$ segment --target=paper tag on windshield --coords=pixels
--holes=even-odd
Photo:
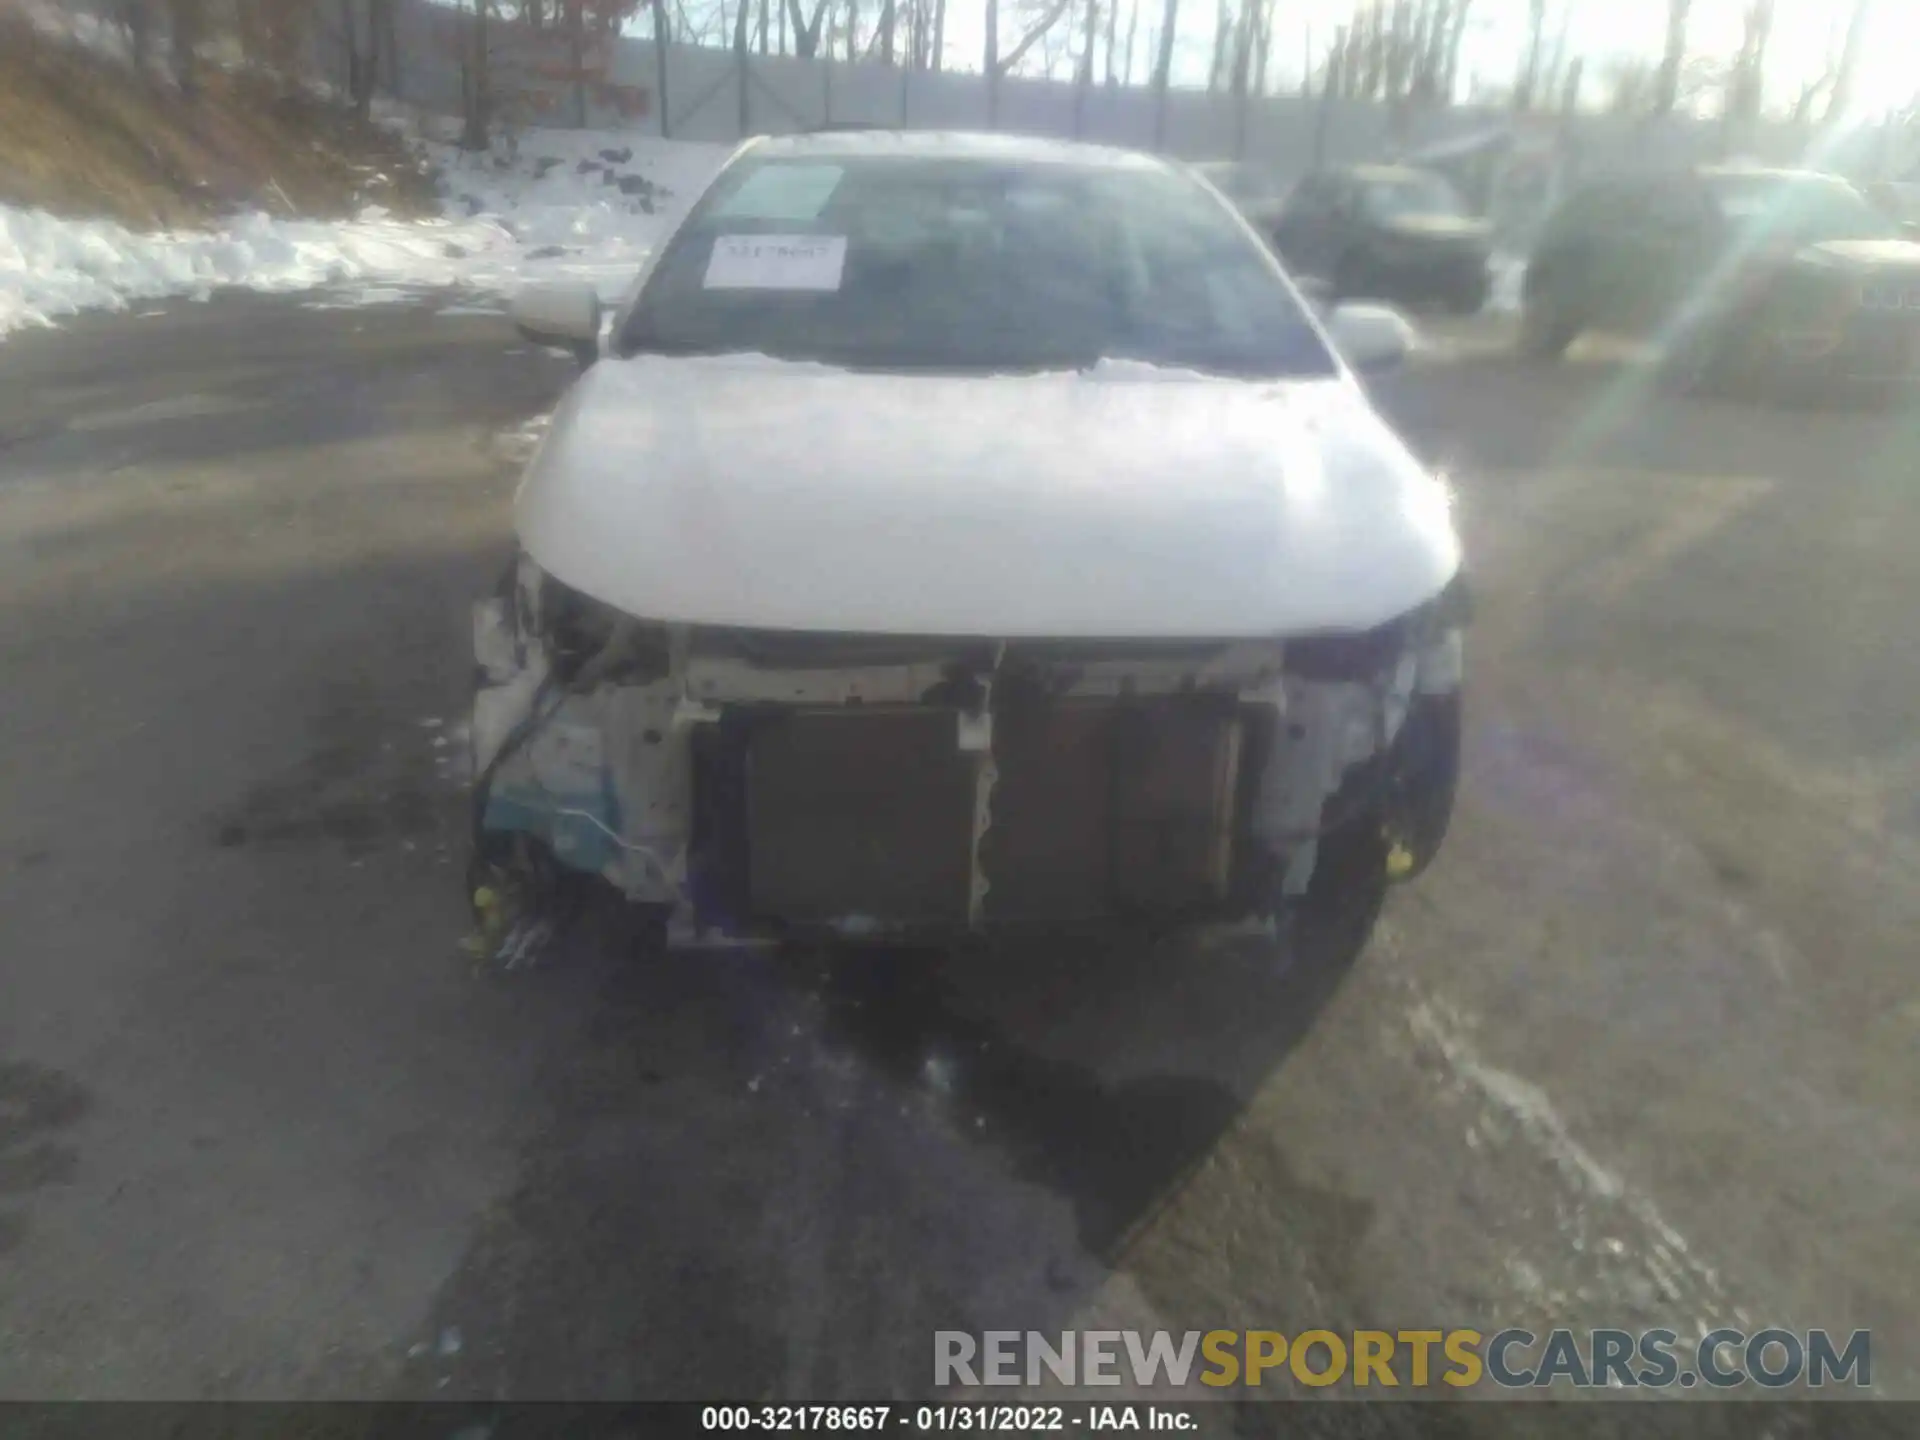
[[[846,236],[749,235],[716,237],[704,280],[704,288],[720,290],[768,290],[830,292],[840,289],[847,244]]]
[[[762,220],[806,221],[816,219],[845,173],[840,166],[793,163],[769,163],[750,173],[735,192],[718,207],[717,215]]]

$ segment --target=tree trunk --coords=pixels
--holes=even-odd
[[[1082,51],[1076,69],[1074,103],[1074,136],[1078,139],[1083,135],[1087,94],[1093,82],[1096,39],[1099,25],[1099,0],[1085,0],[1084,22]]]
[[[1231,18],[1228,0],[1216,0],[1216,20],[1207,88],[1210,93],[1217,92],[1226,78],[1229,53],[1229,37],[1231,33]]]
[[[998,30],[999,8],[998,0],[986,0],[984,27],[983,72],[986,88],[987,110],[987,125],[990,130],[997,125],[1000,72],[998,53]]]
[[[487,11],[490,0],[470,0],[472,23],[466,27],[466,45],[462,60],[463,122],[461,146],[470,151],[485,151],[489,145],[490,103],[488,61]]]
[[[1165,7],[1153,80],[1155,95],[1155,113],[1154,144],[1156,149],[1164,145],[1167,97],[1180,0],[1165,0]]]
[[[1529,0],[1529,37],[1523,69],[1515,85],[1512,104],[1516,112],[1524,113],[1532,108],[1541,65],[1546,0]]]
[[[1824,123],[1831,125],[1843,119],[1851,102],[1864,23],[1873,0],[1856,0],[1845,33],[1840,56],[1833,73],[1833,80],[1824,114]]]
[[[395,0],[380,0],[381,27],[384,34],[384,48],[387,61],[387,75],[388,91],[393,100],[403,99],[403,78],[400,49],[397,32],[397,16],[398,6]]]
[[[945,34],[946,0],[934,0],[933,31],[931,50],[931,68],[936,73],[940,73],[943,69]]]
[[[858,0],[846,0],[845,59],[850,63],[858,57],[856,49],[859,14]]]
[[[662,139],[671,138],[671,123],[668,88],[668,48],[671,41],[671,31],[665,0],[650,0],[656,61],[656,97],[659,131]]]
[[[1117,48],[1119,0],[1109,0],[1106,16],[1106,23],[1104,67],[1105,83],[1110,86],[1117,84]]]
[[[1663,56],[1654,82],[1652,110],[1655,115],[1669,115],[1677,104],[1680,75],[1685,61],[1687,32],[1692,0],[1668,0],[1667,27]]]
[[[891,67],[895,62],[895,35],[897,0],[881,0],[877,39],[880,63]]]
[[[357,114],[364,118],[367,112],[363,107],[368,91],[365,80],[366,59],[360,47],[358,19],[354,0],[338,0],[338,16],[341,32],[347,92]],[[176,36],[176,48],[180,44]]]
[[[364,121],[370,118],[371,103],[378,85],[385,58],[383,14],[386,0],[367,0],[367,43],[362,92],[354,98],[357,117]]]
[[[1262,96],[1267,94],[1268,70],[1276,13],[1275,0],[1262,0],[1262,16],[1256,40],[1255,71],[1253,82],[1253,93]]]
[[[563,0],[564,8],[563,17],[566,28],[575,129],[585,129],[587,125],[587,102],[583,71],[585,60],[584,30],[585,26],[584,0]]]
[[[1130,86],[1132,82],[1140,0],[1130,0],[1123,62],[1122,81],[1123,86]]]
[[[1450,100],[1457,93],[1459,72],[1459,59],[1468,13],[1472,0],[1453,0],[1446,46],[1444,69],[1440,92]]]
[[[812,58],[820,53],[820,43],[827,19],[829,0],[817,0],[810,22],[803,14],[800,0],[786,0],[786,9],[792,24],[794,40],[794,53],[801,58]]]
[[[743,138],[751,134],[749,76],[750,0],[737,0],[733,43],[737,107],[737,123],[739,135]]]
[[[1036,44],[1046,35],[1065,13],[1072,0],[1054,0],[1042,17],[1020,39],[1010,51],[997,61],[999,70],[1003,74],[1012,70]],[[989,0],[989,13],[997,13],[996,0]]]

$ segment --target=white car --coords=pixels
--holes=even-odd
[[[1392,314],[1337,309],[1322,327],[1255,232],[1216,191],[1185,168],[1131,152],[1002,136],[864,131],[764,139],[741,146],[651,258],[608,327],[586,288],[530,291],[514,312],[524,334],[575,348],[588,367],[561,404],[517,494],[518,562],[476,618],[476,892],[520,948],[554,887],[595,876],[679,930],[884,937],[1277,915],[1317,896],[1369,916],[1389,876],[1423,867],[1446,829],[1458,768],[1464,589],[1449,495],[1374,411],[1353,370],[1398,360],[1404,335]]]

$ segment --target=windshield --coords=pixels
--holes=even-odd
[[[1784,180],[1777,176],[1715,176],[1709,183],[1715,204],[1722,216],[1743,230],[1782,235],[1805,243],[1900,238],[1898,223],[1877,208],[1849,184],[1836,178],[1820,177]]]
[[[834,156],[830,160],[746,158],[727,169],[667,247],[622,332],[620,350],[678,354],[748,352],[862,368],[1009,371],[1085,367],[1105,358],[1252,376],[1335,374],[1334,362],[1268,253],[1218,201],[1188,176],[1157,169],[892,156]]]
[[[1389,220],[1412,216],[1445,215],[1456,216],[1465,214],[1464,208],[1457,194],[1443,177],[1431,173],[1417,172],[1390,179],[1370,179],[1363,184],[1363,204],[1368,215],[1375,220]]]

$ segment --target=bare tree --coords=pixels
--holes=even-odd
[[[1011,49],[999,55],[996,62],[1000,73],[1004,75],[1011,72],[1035,46],[1052,33],[1056,25],[1070,8],[1073,0],[1033,0],[1022,7],[1026,20],[1026,27]],[[997,14],[999,0],[989,0],[989,15]]]
[[[462,147],[471,152],[488,149],[491,112],[488,22],[490,0],[468,0],[470,22],[461,27],[460,69],[462,90]]]
[[[1153,87],[1155,95],[1155,119],[1154,142],[1156,149],[1164,143],[1166,99],[1170,75],[1175,36],[1177,28],[1180,0],[1165,0],[1165,7],[1160,31],[1158,53],[1153,74]],[[990,6],[996,1],[988,0]]]
[[[1775,0],[1749,0],[1743,16],[1743,32],[1741,48],[1728,77],[1725,105],[1725,118],[1737,125],[1749,125],[1759,116],[1763,95],[1765,58],[1770,43]]]
[[[1440,82],[1440,93],[1450,101],[1457,92],[1459,77],[1459,59],[1472,0],[1452,0],[1447,37],[1445,43],[1445,60]]]
[[[987,94],[987,120],[989,128],[997,124],[998,112],[999,84],[1001,74],[998,45],[999,0],[986,0],[984,31],[983,72]]]
[[[1219,90],[1228,77],[1230,63],[1229,41],[1234,29],[1230,0],[1216,0],[1216,12],[1212,56],[1209,71],[1208,88],[1210,92]]]
[[[1088,91],[1093,84],[1096,46],[1100,17],[1099,0],[1084,0],[1082,45],[1075,64],[1074,79],[1074,133],[1077,139],[1084,132],[1085,112]]]
[[[816,0],[810,19],[802,10],[802,0],[785,0],[786,11],[792,26],[794,38],[794,53],[801,58],[813,58],[819,51],[823,28],[826,24],[830,0]]]
[[[1526,112],[1533,107],[1537,87],[1539,83],[1546,12],[1546,0],[1528,0],[1528,40],[1522,69],[1515,83],[1512,103],[1515,111]]]
[[[934,0],[932,51],[932,70],[936,73],[942,72],[944,60],[946,0]]]
[[[1663,55],[1652,85],[1652,110],[1657,116],[1671,113],[1678,101],[1683,69],[1686,61],[1687,36],[1692,0],[1668,0],[1667,25]]]
[[[1824,116],[1826,123],[1831,124],[1843,118],[1852,101],[1854,83],[1866,20],[1872,8],[1873,0],[1855,0],[1846,28],[1839,58],[1835,63]]]
[[[649,0],[656,62],[656,85],[660,134],[663,139],[671,138],[671,118],[668,87],[669,66],[668,59],[668,48],[672,38],[665,0]]]

